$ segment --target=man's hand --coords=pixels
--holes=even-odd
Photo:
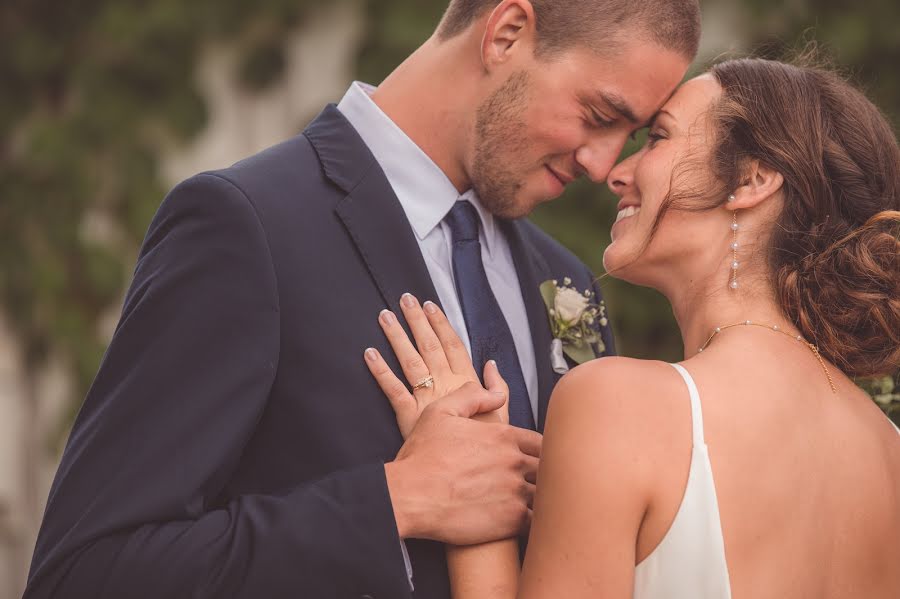
[[[405,294],[400,306],[414,336],[415,346],[391,312],[385,310],[378,319],[410,385],[414,386],[411,393],[374,348],[366,351],[366,363],[394,409],[400,430],[406,440],[395,461],[384,466],[400,538],[425,538],[456,545],[477,544],[516,536],[529,526],[542,437],[538,433],[509,426],[507,408],[508,388],[493,360],[484,365],[485,389],[480,385],[467,351],[442,311],[430,301],[423,308],[413,296]],[[431,386],[414,388],[422,380],[433,380]]]
[[[470,418],[480,414],[488,414],[501,408],[506,400],[506,392],[486,390],[476,383],[467,383],[458,390],[426,407],[394,462],[385,465],[388,485],[401,538],[425,538],[456,545],[477,544],[516,536],[529,526],[542,438],[538,433],[500,423],[479,422]]]

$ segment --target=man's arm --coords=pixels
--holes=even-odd
[[[383,464],[376,463],[337,473],[281,496],[245,495],[222,505],[211,505],[230,476],[265,406],[279,361],[279,313],[277,285],[265,234],[252,204],[238,188],[216,175],[200,175],[178,186],[164,202],[148,233],[117,331],[75,425],[50,496],[25,595],[27,599],[58,597],[122,598],[356,596],[409,597],[409,590]]]

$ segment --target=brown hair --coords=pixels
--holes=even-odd
[[[606,51],[620,42],[619,32],[627,32],[627,37],[643,36],[665,48],[673,50],[690,59],[696,55],[700,36],[700,13],[698,0],[644,0],[640,2],[625,0],[591,0],[579,2],[571,0],[530,0],[535,14],[538,37],[538,55],[549,55],[575,47],[585,47]],[[438,37],[442,40],[452,38],[468,28],[475,20],[498,5],[500,0],[452,0],[438,28]]]
[[[724,61],[710,69],[724,93],[709,113],[714,139],[710,161],[715,187],[705,205],[678,206],[688,210],[703,210],[721,206],[728,193],[745,183],[745,167],[754,159],[783,175],[784,207],[773,227],[767,251],[768,267],[776,297],[786,317],[799,328],[803,335],[817,344],[822,355],[852,377],[895,373],[900,366],[900,151],[894,131],[881,113],[864,95],[830,69],[753,58]],[[675,205],[670,197],[657,217],[654,233],[664,212]]]

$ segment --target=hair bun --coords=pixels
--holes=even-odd
[[[807,339],[815,340],[821,354],[851,376],[869,376],[895,373],[900,366],[900,211],[889,210],[881,212],[819,252],[809,255],[797,264],[783,266],[777,276],[782,305],[790,319],[797,324]]]

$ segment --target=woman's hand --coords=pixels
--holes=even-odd
[[[392,371],[378,351],[370,347],[365,353],[367,366],[395,410],[399,427],[404,439],[409,435],[424,410],[435,401],[457,390],[467,383],[481,384],[464,345],[439,307],[432,302],[426,302],[423,308],[415,297],[406,293],[401,299],[401,309],[413,334],[414,346],[392,312],[385,310],[379,315],[379,322],[400,364],[406,379],[413,388],[412,393]],[[492,360],[484,368],[484,380],[487,388],[504,393],[507,399],[501,409],[477,418],[498,422],[508,423],[508,388]],[[430,376],[433,380],[430,386],[421,386]]]

